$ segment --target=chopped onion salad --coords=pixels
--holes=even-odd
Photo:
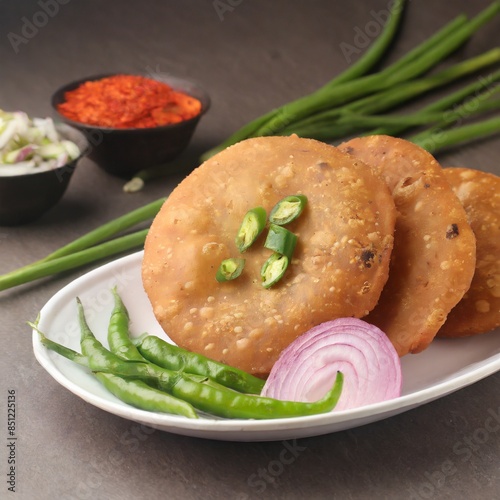
[[[49,118],[29,118],[27,114],[19,111],[13,112],[7,112],[0,110],[0,176],[11,176],[20,175],[58,168],[77,158],[81,154],[77,144],[62,138],[56,129],[53,120]]]

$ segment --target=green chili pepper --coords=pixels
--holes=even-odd
[[[307,197],[304,195],[292,195],[284,198],[277,203],[270,212],[269,219],[271,223],[282,225],[289,223],[299,217],[307,203]]]
[[[114,298],[114,305],[108,327],[108,342],[111,352],[125,359],[130,360],[146,361],[141,355],[133,343],[130,338],[129,325],[129,314],[122,300],[117,291],[116,286],[112,290]]]
[[[298,240],[296,235],[285,228],[275,224],[270,224],[269,231],[264,246],[265,247],[278,253],[286,256],[290,262]]]
[[[264,385],[265,381],[251,375],[246,372],[212,360],[202,355],[191,352],[177,346],[173,345],[158,337],[150,335],[146,335],[138,338],[137,348],[144,358],[158,366],[172,370],[181,370],[184,372],[206,376],[219,383],[224,386],[234,389],[240,392],[255,394],[260,394]]]
[[[240,252],[243,252],[251,246],[265,228],[267,216],[265,209],[262,207],[257,207],[248,211],[245,215],[242,223],[235,239],[235,243]]]
[[[110,392],[123,402],[144,410],[181,415],[190,418],[199,418],[192,405],[148,385],[144,382],[140,380],[126,379],[111,373],[96,372],[94,374],[106,388]],[[90,369],[91,367],[88,357],[48,339],[34,324],[29,323],[39,334],[42,345],[66,358]]]
[[[189,379],[181,379],[171,390],[173,395],[190,402],[198,409],[221,417],[249,419],[271,419],[295,417],[330,412],[335,407],[341,394],[343,383],[343,374],[338,372],[332,388],[322,399],[311,403],[303,402],[284,401],[260,396],[242,394],[228,389],[224,391],[205,385],[200,390],[200,385]]]
[[[214,384],[201,382],[199,377],[181,372],[177,372],[158,367],[150,363],[124,360],[105,349],[95,337],[86,322],[83,308],[78,300],[79,316],[82,335],[81,343],[83,352],[87,359],[89,368],[96,372],[109,373],[123,377],[141,380],[149,384],[153,382],[162,390],[196,408],[220,417],[261,419],[266,418],[282,418],[309,415],[328,412],[334,408],[341,394],[343,383],[343,376],[341,372],[337,372],[336,380],[332,388],[322,399],[312,403],[301,402],[283,401],[270,398],[239,393],[231,389]],[[63,355],[68,354],[74,359],[81,363],[81,356],[75,356],[74,351],[57,348],[56,343],[52,342],[44,345]],[[141,404],[142,398],[140,394],[135,399],[136,404]]]
[[[263,265],[261,271],[262,284],[265,288],[269,288],[280,280],[283,276],[288,266],[289,261],[287,256],[274,252],[271,256]]]
[[[212,381],[218,383],[213,385],[220,385],[233,388],[241,392],[254,393],[260,393],[264,385],[264,381],[245,372],[214,361],[201,355],[196,354],[169,343],[155,336],[144,334],[137,340],[137,346],[130,337],[128,312],[115,287],[112,290],[115,302],[108,328],[108,341],[111,352],[118,355],[124,359],[151,362],[159,366],[173,370],[182,370],[188,373],[202,376],[197,380],[207,383]],[[143,351],[147,356],[142,355]]]
[[[81,301],[77,298],[78,313],[81,332],[81,346],[83,354],[89,358],[89,367],[93,370],[95,375],[110,392],[127,404],[146,410],[183,415],[189,418],[199,418],[193,406],[186,402],[152,387],[143,380],[129,380],[111,372],[96,370],[95,365],[104,362],[109,362],[112,366],[120,362],[121,358],[111,352],[107,351],[95,337],[87,323]],[[124,315],[127,319],[126,324],[128,332],[128,314],[118,294],[114,290],[115,300],[115,305],[108,329],[108,335],[111,330],[113,340],[122,354],[131,356],[136,359],[124,360],[143,365],[147,365],[146,361],[139,353],[131,341],[124,342],[125,334],[123,328],[115,328],[111,325],[123,327]],[[146,377],[146,380],[151,380],[151,377]]]
[[[221,282],[229,281],[238,278],[243,270],[245,263],[245,259],[237,258],[230,258],[222,261],[216,274],[216,281]]]
[[[190,418],[199,418],[194,408],[188,403],[150,386],[140,380],[127,379],[108,373],[97,372],[95,375],[105,388],[119,399],[126,403],[143,410],[164,413],[170,413],[184,416]]]
[[[50,350],[80,365],[90,369],[90,365],[89,361],[87,357],[69,348],[55,342],[45,336],[38,328],[37,323],[28,322],[28,325],[38,332],[40,340],[40,343]]]
[[[80,345],[83,355],[88,357],[91,369],[94,371],[100,371],[111,372],[113,371],[95,369],[103,366],[103,363],[107,363],[111,366],[123,362],[123,359],[107,350],[95,336],[88,325],[86,320],[83,306],[81,300],[77,297],[76,299],[78,312],[78,316],[81,336],[80,341]]]

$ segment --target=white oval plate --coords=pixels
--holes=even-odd
[[[183,435],[222,440],[241,441],[257,441],[282,440],[326,434],[363,425],[396,415],[451,393],[500,370],[500,329],[493,332],[471,338],[451,340],[438,339],[422,354],[405,356],[402,360],[403,378],[403,396],[392,400],[355,409],[305,417],[271,420],[233,420],[205,417],[194,419],[140,410],[123,403],[105,390],[89,371],[42,347],[37,333],[33,331],[33,349],[38,361],[56,381],[89,403],[118,416],[162,430]],[[143,290],[140,271],[142,258],[142,251],[112,262],[81,276],[54,295],[41,310],[39,327],[48,337],[79,352],[79,334],[75,297],[80,297],[84,305],[89,323],[95,334],[101,341],[106,342],[107,324],[114,301],[110,289],[116,285],[130,313],[132,335],[139,335],[146,332],[166,338],[153,314],[147,297]]]

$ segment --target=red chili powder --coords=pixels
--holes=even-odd
[[[119,128],[145,128],[177,123],[194,117],[201,112],[201,102],[197,99],[181,92],[175,91],[165,83],[145,77],[132,75],[115,75],[98,80],[85,82],[74,90],[65,93],[65,101],[57,106],[58,111],[66,117],[74,121],[95,126]]]

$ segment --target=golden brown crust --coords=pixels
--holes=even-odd
[[[333,147],[316,141],[291,136],[250,139],[234,145],[207,161],[188,176],[171,194],[153,223],[146,242],[143,266],[143,282],[158,321],[173,340],[180,345],[255,374],[264,375],[268,373],[282,350],[299,335],[320,322],[344,316],[365,316],[375,305],[387,278],[395,218],[394,202],[384,182],[377,178],[366,165]],[[247,209],[262,205],[268,212],[282,197],[300,193],[308,196],[308,204],[302,215],[287,227],[298,235],[299,241],[291,264],[284,278],[272,289],[264,289],[260,282],[260,268],[271,252],[263,248],[263,236],[243,255],[246,259],[245,271],[237,280],[220,284],[215,279],[215,273],[222,259],[239,256],[233,240]]]
[[[438,334],[441,337],[462,337],[487,332],[500,326],[500,178],[492,174],[465,168],[448,168],[443,169],[445,176],[465,208],[469,222],[476,236],[477,243],[476,256],[477,256],[475,273],[470,288],[459,303],[451,312]]]
[[[475,237],[467,221],[465,212],[460,202],[449,186],[438,162],[423,149],[407,141],[387,136],[372,136],[354,139],[343,144],[339,148],[369,165],[384,178],[393,196],[398,214],[396,224],[394,250],[391,259],[390,275],[377,306],[365,319],[375,324],[388,335],[400,356],[424,350],[434,338],[450,311],[459,301],[470,286],[475,267]]]

